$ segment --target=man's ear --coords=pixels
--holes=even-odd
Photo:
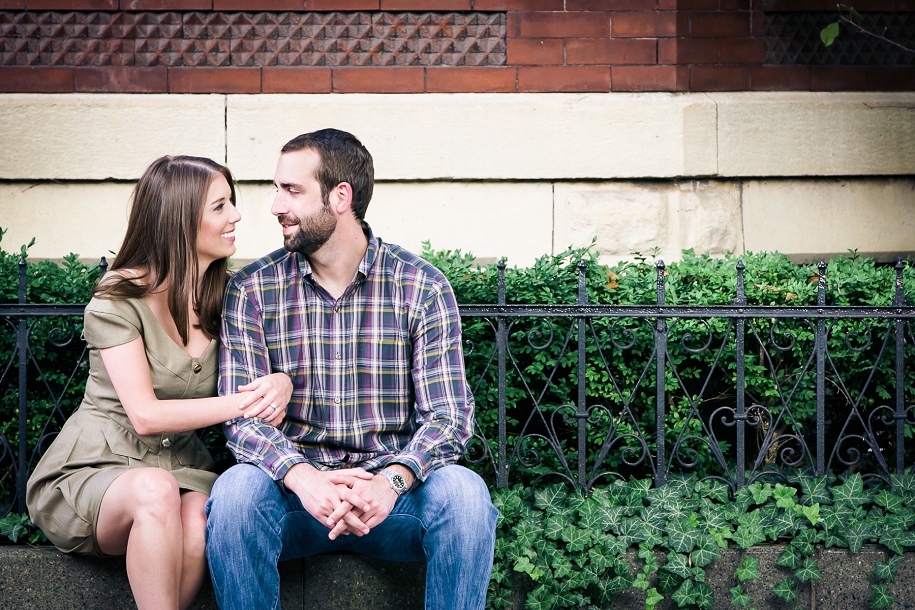
[[[352,205],[353,191],[352,186],[346,182],[341,182],[331,190],[329,201],[331,206],[338,214],[342,214],[350,210]]]

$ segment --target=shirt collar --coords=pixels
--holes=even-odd
[[[357,278],[361,280],[366,278],[375,262],[378,253],[379,241],[375,236],[370,226],[364,221],[362,221],[362,228],[368,240],[368,246],[366,252],[357,269]],[[298,259],[301,272],[303,277],[313,279],[311,266],[306,256],[296,253],[291,253]]]

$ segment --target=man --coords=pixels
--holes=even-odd
[[[279,608],[278,561],[343,549],[390,560],[427,562],[426,609],[483,609],[491,570],[497,513],[481,478],[456,463],[472,434],[474,402],[465,379],[458,311],[451,287],[441,272],[413,254],[377,239],[363,219],[374,188],[372,156],[352,134],[328,129],[296,137],[283,147],[275,174],[277,194],[271,211],[282,226],[285,247],[247,266],[231,279],[226,294],[222,336],[220,394],[227,393],[263,374],[284,371],[293,380],[293,392],[281,431],[260,419],[239,419],[226,424],[229,446],[240,462],[219,478],[208,503],[207,556],[220,608]]]

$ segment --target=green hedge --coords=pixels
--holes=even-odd
[[[892,607],[892,584],[901,552],[915,547],[911,526],[915,523],[915,478],[895,475],[886,486],[846,473],[815,478],[799,470],[787,471],[783,482],[758,481],[732,495],[725,484],[697,477],[718,472],[706,450],[694,473],[672,476],[667,486],[655,489],[637,468],[627,480],[606,481],[586,496],[546,481],[531,490],[531,479],[558,466],[548,452],[541,463],[527,470],[514,466],[513,487],[492,492],[501,514],[489,608],[509,608],[510,583],[523,572],[533,585],[524,608],[610,608],[614,593],[630,586],[645,590],[647,610],[666,597],[678,607],[710,607],[711,595],[702,571],[727,545],[742,547],[773,540],[791,542],[779,562],[787,571],[772,593],[791,601],[808,581],[820,578],[812,545],[838,546],[857,551],[864,542],[880,542],[894,554],[889,562],[877,566],[874,578],[872,608]],[[506,269],[507,303],[574,304],[578,262],[584,262],[590,304],[655,304],[657,265],[646,257],[609,266],[599,264],[596,251],[589,247],[541,257],[531,267]],[[588,342],[587,404],[631,405],[639,420],[622,432],[654,429],[654,386],[645,383],[634,389],[652,349],[651,336],[638,321],[625,320],[616,325],[596,319],[597,340]],[[728,322],[712,319],[708,329],[693,321],[671,325],[670,358],[684,386],[670,373],[664,381],[669,398],[668,443],[684,429],[700,429],[690,405],[696,401],[701,417],[714,407],[734,403],[734,351],[725,345],[714,368],[718,348],[694,354],[679,342],[686,335],[724,337]],[[73,368],[83,349],[80,321],[36,320],[31,329],[33,357],[45,375],[41,379],[29,368],[29,443],[32,448],[49,416],[61,420],[80,404],[87,372],[85,364]],[[788,344],[785,333],[795,334],[795,345],[782,351],[769,348],[770,363],[763,357],[751,331],[747,336],[747,390],[750,401],[779,412],[778,383],[795,388],[790,407],[802,426],[812,418],[813,375],[799,376],[810,350],[811,330],[805,322],[760,320],[753,327],[765,346],[770,334]],[[557,359],[560,363],[542,397],[531,395],[513,372],[508,389],[510,447],[537,400],[545,412],[575,400],[575,351],[563,353],[561,339],[535,350],[527,341],[530,333],[547,332],[541,320],[519,320],[513,328],[509,346],[527,384],[540,390]],[[830,337],[831,379],[841,379],[849,388],[869,388],[858,406],[864,413],[893,396],[894,380],[889,360],[873,363],[883,337],[876,331],[868,344],[862,322],[839,321]],[[817,267],[794,264],[778,253],[743,254],[747,300],[752,305],[815,305]],[[712,258],[685,250],[682,260],[666,266],[666,304],[730,304],[735,297],[737,257]],[[828,261],[826,300],[831,305],[891,305],[894,294],[895,270],[853,253]],[[68,255],[60,266],[43,260],[28,265],[28,303],[84,303],[98,279],[98,269]],[[498,274],[495,265],[477,265],[469,253],[431,250],[427,245],[422,255],[441,269],[452,282],[459,304],[495,304]],[[474,347],[467,357],[468,378],[475,384],[492,352],[492,329],[484,320],[464,319],[464,334]],[[476,390],[478,426],[487,439],[495,439],[496,390],[488,376]],[[17,302],[18,262],[28,248],[14,254],[0,249],[0,303]],[[0,394],[0,430],[15,450],[17,399],[14,386]],[[735,574],[731,602],[737,608],[753,604],[740,584],[758,575],[752,558],[745,558]],[[26,536],[29,523],[13,513],[0,521],[0,536]],[[0,364],[12,358],[15,333],[0,332]],[[903,274],[906,300],[915,303],[915,270],[907,262]],[[8,470],[0,483],[0,507],[8,506],[12,482]],[[827,402],[831,413],[841,411],[849,397],[833,390]],[[633,573],[625,560],[626,548],[637,547],[642,565]],[[907,402],[915,393],[915,367],[908,367],[905,379]],[[569,321],[553,320],[554,336],[563,339],[571,329]],[[591,452],[601,443],[600,422],[592,426]],[[610,336],[633,345],[627,349],[613,348]],[[620,467],[619,450],[608,462]],[[601,364],[598,346],[611,366]],[[700,401],[699,387],[708,385]]]

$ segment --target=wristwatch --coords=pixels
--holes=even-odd
[[[392,489],[400,496],[408,491],[405,479],[401,474],[389,469],[383,469],[379,473],[387,478]]]

